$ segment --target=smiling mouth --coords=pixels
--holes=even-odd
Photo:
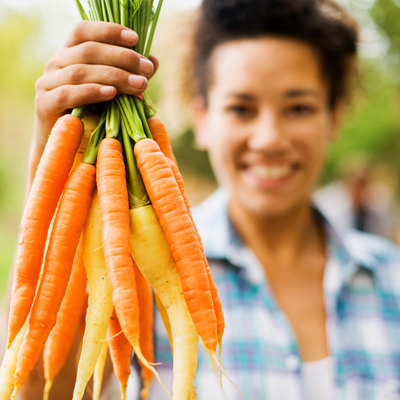
[[[254,165],[252,166],[247,166],[246,171],[256,177],[261,179],[268,180],[273,180],[275,181],[284,179],[290,176],[293,172],[295,168],[289,165],[272,166],[264,165]]]

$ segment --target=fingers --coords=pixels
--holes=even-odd
[[[141,93],[147,88],[148,80],[143,76],[131,73],[123,69],[101,65],[74,64],[55,71],[44,79],[39,78],[36,87],[37,92],[44,91],[51,91],[61,86],[69,86],[68,90],[73,90],[74,85],[94,84],[115,87],[119,92],[129,94],[136,95]],[[97,88],[96,86],[91,86]]]
[[[70,35],[65,43],[65,47],[70,48],[89,41],[99,42],[124,47],[131,48],[138,42],[138,35],[133,31],[118,24],[96,21],[81,21],[80,23],[76,24]]]
[[[132,50],[132,47],[138,42],[138,35],[133,31],[118,24],[95,21],[82,21],[76,25],[64,45],[59,49],[54,58],[47,63],[44,74],[36,83],[36,95],[35,99],[36,115],[41,119],[56,119],[67,110],[82,105],[102,102],[110,100],[116,96],[118,92],[135,95],[142,93],[148,87],[148,81],[158,68],[158,59],[151,55],[148,59]]]
[[[150,79],[154,71],[154,66],[152,62],[139,54],[130,49],[125,48],[113,45],[89,41],[70,48],[66,48],[58,53],[58,55],[49,62],[46,67],[46,71],[49,72],[62,69],[74,65],[98,65],[105,68],[109,67],[121,69],[129,73],[140,75]]]
[[[105,86],[97,84],[83,84],[81,85],[68,85],[60,86],[50,91],[38,91],[35,100],[35,106],[36,110],[39,114],[39,117],[43,117],[56,119],[65,112],[65,110],[80,106],[86,104],[92,104],[110,100],[117,95],[117,89],[111,86]]]
[[[154,67],[153,71],[152,76],[156,73],[159,67],[159,63],[158,59],[154,56],[150,54],[149,57],[149,59],[152,63]]]

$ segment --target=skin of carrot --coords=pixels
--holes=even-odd
[[[140,270],[152,287],[155,294],[167,313],[171,331],[171,336],[173,343],[173,400],[188,400],[193,390],[197,366],[199,336],[189,312],[183,295],[181,281],[178,271],[163,230],[152,205],[130,209],[131,239],[132,254]]]
[[[218,343],[217,330],[217,322],[206,269],[204,263],[203,256],[198,242],[198,238],[190,217],[187,213],[185,204],[174,176],[166,158],[155,141],[150,139],[142,139],[135,146],[135,153],[143,181],[165,235],[178,269],[187,306],[197,330],[205,345],[214,354]]]
[[[86,325],[86,318],[88,303],[89,292],[88,291],[88,285],[86,285],[85,293],[84,298],[84,306],[83,306],[78,325],[79,335],[80,333],[81,338],[83,338]]]
[[[158,380],[171,398],[168,391],[164,386],[158,373],[148,362],[143,355],[139,343],[140,332],[139,317],[139,309],[134,268],[129,238],[129,206],[124,163],[121,144],[116,139],[106,138],[100,143],[97,161],[97,183],[102,231],[102,240],[105,259],[114,305],[122,330],[133,348],[138,359],[155,374]]]
[[[101,238],[101,228],[99,206],[96,191],[93,196],[90,208],[83,232],[83,253],[89,289],[88,307],[86,317],[86,325],[78,367],[77,376],[73,396],[73,400],[78,400],[82,399],[88,382],[93,373],[101,351],[102,344],[105,339],[110,317],[113,309],[111,289],[108,281],[107,270],[105,263]]]
[[[163,154],[172,161],[177,164],[175,157],[173,153],[168,134],[166,127],[162,120],[158,116],[154,116],[146,120],[152,134],[153,138],[159,146]]]
[[[106,339],[104,339],[102,343],[101,351],[98,359],[96,364],[93,376],[93,400],[100,400],[100,396],[102,385],[104,370],[108,352],[108,344]]]
[[[219,351],[219,359],[217,360],[213,358],[220,369],[220,371],[226,375],[221,366],[222,342],[223,335],[225,328],[225,322],[221,302],[218,293],[217,288],[211,273],[206,256],[205,257],[204,249],[201,238],[190,211],[190,205],[185,191],[183,179],[175,162],[171,159],[167,159],[181,193],[183,199],[186,206],[187,213],[190,217],[198,238],[199,245],[203,256],[203,259],[207,273],[210,289],[212,296],[217,322],[217,332]],[[230,381],[231,379],[227,376]],[[239,388],[238,390],[241,394]],[[232,382],[236,386],[236,385]]]
[[[0,400],[9,400],[14,388],[14,375],[17,362],[18,352],[21,345],[27,328],[28,323],[27,320],[17,335],[11,346],[7,349],[2,362],[0,372]]]
[[[140,347],[144,356],[150,363],[154,363],[153,325],[154,324],[153,317],[154,308],[153,305],[153,293],[150,285],[136,264],[134,262],[135,277],[138,290],[139,314],[140,334],[139,341]],[[148,398],[150,385],[154,374],[139,361],[142,368],[141,373],[144,383],[144,387],[141,394],[142,399],[145,400]]]
[[[191,214],[189,201],[184,187],[184,182],[180,172],[176,164],[171,160],[167,160],[170,166],[181,193],[183,199],[186,206],[186,210],[192,221],[193,226],[196,232],[203,257],[203,259],[206,269],[211,292],[213,300],[214,308],[217,320],[217,332],[220,356],[221,356],[222,344],[222,339],[225,328],[225,322],[221,302],[218,293],[216,285],[212,276],[204,250],[201,238],[193,219]]]
[[[59,118],[52,131],[38,167],[34,181],[26,204],[21,222],[15,265],[9,316],[8,331],[8,348],[28,317],[34,298],[39,275],[43,259],[48,230],[59,201],[60,197],[74,161],[75,154],[79,147],[83,131],[83,122],[78,118],[69,114]]]
[[[166,329],[171,348],[171,351],[173,355],[173,341],[172,337],[170,321],[169,320],[167,311],[163,305],[161,301],[155,293],[154,295],[157,307],[158,310],[162,319],[164,325]]]
[[[100,114],[93,112],[89,112],[82,120],[84,126],[84,130],[79,148],[75,156],[73,167],[74,169],[78,165],[83,161],[89,140],[91,135],[98,125],[100,118]]]
[[[107,332],[107,340],[109,344],[109,349],[115,375],[120,385],[121,400],[126,400],[126,393],[128,381],[131,370],[130,365],[132,353],[132,347],[122,331],[116,314],[114,309]]]
[[[74,258],[81,234],[91,202],[92,193],[95,186],[95,166],[83,163],[74,169],[65,185],[61,201],[59,205],[46,255],[42,277],[29,319],[28,328],[19,352],[17,366],[15,374],[15,392],[17,392],[38,360],[45,343],[51,331],[56,324],[57,314],[66,290],[71,272]]]
[[[54,378],[59,372],[66,360],[74,340],[75,335],[78,324],[85,305],[86,288],[87,280],[85,269],[83,262],[83,245],[81,239],[77,248],[70,278],[68,284],[67,289],[57,316],[57,321],[46,342],[43,354],[44,371],[46,382],[44,399],[47,399]]]
[[[100,144],[97,163],[97,182],[102,232],[102,240],[105,259],[111,288],[113,295],[113,302],[123,331],[132,345],[139,343],[139,310],[134,269],[129,239],[129,207],[124,164],[121,145],[117,140],[106,138]]]

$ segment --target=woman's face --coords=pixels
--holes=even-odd
[[[232,208],[238,207],[256,216],[278,216],[308,203],[311,192],[323,165],[327,145],[335,135],[337,118],[328,104],[328,87],[322,75],[317,53],[309,46],[295,40],[266,37],[228,42],[220,45],[214,50],[210,63],[211,82],[208,93],[207,106],[200,102],[195,109],[198,144],[209,151],[210,159],[220,184],[230,189]]]

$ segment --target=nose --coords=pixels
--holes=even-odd
[[[251,133],[248,140],[248,146],[250,150],[272,153],[279,153],[284,152],[288,149],[289,141],[279,120],[279,116],[274,111],[265,111],[259,115],[254,122]]]

